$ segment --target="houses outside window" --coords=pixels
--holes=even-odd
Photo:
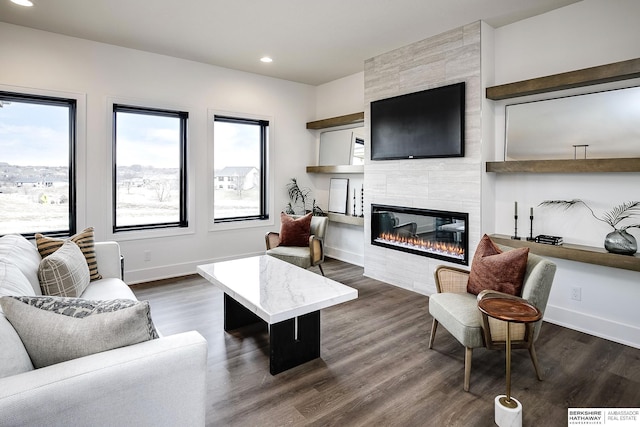
[[[71,99],[6,92],[0,92],[0,207],[0,234],[19,233],[31,238],[36,232],[53,236],[64,236],[75,233],[76,206],[75,193],[76,99]]]
[[[187,227],[187,179],[186,169],[187,127],[188,113],[126,105],[113,104],[113,232],[176,227]]]
[[[269,122],[264,120],[215,115],[213,130],[213,158],[214,166],[213,187],[214,191],[213,206],[214,223],[225,222],[268,219],[267,202],[267,151]]]

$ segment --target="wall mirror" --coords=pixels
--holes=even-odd
[[[640,157],[640,87],[619,89],[510,105],[506,105],[505,160],[524,160],[617,158]]]
[[[323,166],[350,165],[360,165],[364,164],[364,127],[352,128],[322,132],[320,136],[319,159],[318,165]]]

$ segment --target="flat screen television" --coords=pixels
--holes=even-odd
[[[371,102],[371,160],[432,158],[464,157],[465,91],[465,82],[454,84]]]

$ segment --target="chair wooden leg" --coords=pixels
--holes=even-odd
[[[535,351],[534,345],[532,342],[529,348],[529,353],[534,366],[534,367],[538,380],[542,381],[543,379],[542,377],[536,352]]]
[[[438,324],[438,321],[434,318],[432,323],[432,327],[430,335],[429,344],[429,349],[432,349],[433,347],[433,343],[435,339],[435,335]]]
[[[468,347],[465,347],[465,361],[464,384],[464,391],[469,391],[470,385],[470,375],[471,369],[472,353],[473,349]]]
[[[325,276],[324,272],[322,268],[322,265],[320,264],[318,264],[318,266],[320,270],[322,275]]]

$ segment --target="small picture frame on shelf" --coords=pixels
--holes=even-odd
[[[342,178],[330,178],[329,200],[328,211],[331,212],[345,215],[347,213],[348,199],[348,186],[349,180]]]

